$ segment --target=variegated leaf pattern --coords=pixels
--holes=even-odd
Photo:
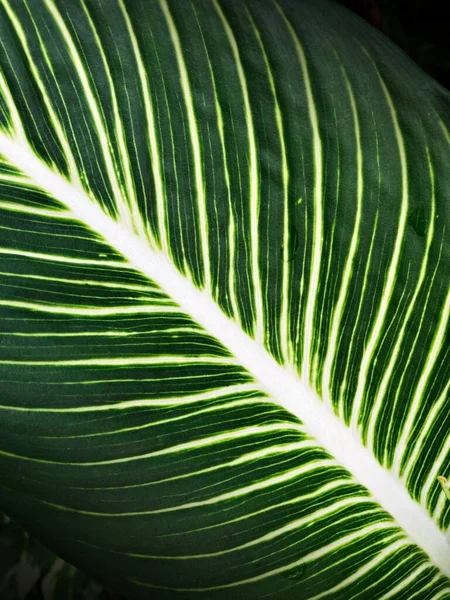
[[[0,507],[61,557],[128,598],[414,599],[450,599],[450,546],[448,540],[450,505],[437,478],[450,475],[449,352],[450,102],[448,93],[423,73],[385,39],[350,14],[323,0],[0,0],[0,178],[1,378]]]

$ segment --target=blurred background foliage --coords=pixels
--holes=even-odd
[[[94,581],[84,573],[62,560],[26,533],[20,526],[0,512],[0,600],[121,600],[117,595],[113,594]]]
[[[60,559],[31,537],[19,525],[0,513],[0,600],[96,600],[121,600],[118,596],[107,590],[74,567]],[[434,78],[443,86],[450,90],[450,38],[448,19],[444,18],[441,6],[434,0],[338,0],[339,3],[360,16],[383,33],[404,50],[420,67]]]

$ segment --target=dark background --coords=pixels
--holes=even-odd
[[[446,88],[450,90],[450,33],[448,17],[444,16],[443,9],[447,3],[434,0],[336,0],[341,4],[359,15],[381,31],[406,52],[423,70],[427,72]]]

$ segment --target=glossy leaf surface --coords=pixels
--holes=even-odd
[[[450,506],[437,479],[450,471],[449,351],[450,96],[391,44],[351,14],[328,2],[249,0],[150,0],[0,1],[0,176],[1,380],[0,507],[63,558],[129,598],[378,598],[450,598],[450,549],[447,536]]]

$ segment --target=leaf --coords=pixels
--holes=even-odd
[[[443,476],[438,476],[438,480],[447,498],[450,499],[450,489],[448,480]]]
[[[437,477],[448,472],[450,452],[449,378],[449,95],[381,35],[343,9],[324,1],[151,0],[1,2],[0,23],[1,285],[1,508],[62,558],[127,598],[450,599],[449,505]]]

